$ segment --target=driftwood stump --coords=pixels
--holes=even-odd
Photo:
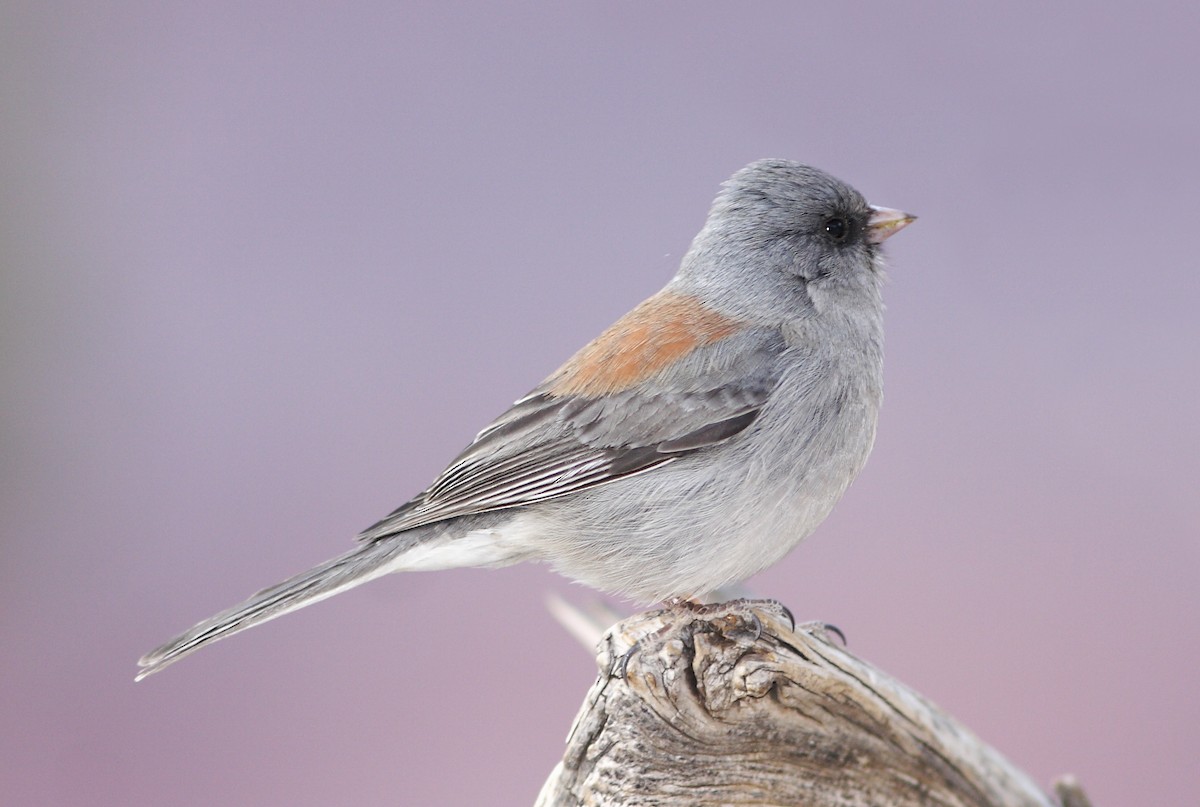
[[[794,626],[783,608],[770,603],[741,601],[693,610],[674,609],[637,615],[611,627],[598,645],[599,676],[571,730],[565,755],[542,788],[537,807],[568,805],[802,805],[806,807],[888,805],[1000,805],[1050,807],[1061,804],[1086,805],[1086,798],[1072,781],[1059,782],[1057,800],[1039,789],[1029,778],[928,701],[831,642],[823,625]]]

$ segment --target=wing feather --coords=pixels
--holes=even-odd
[[[781,349],[779,333],[764,329],[749,329],[710,345],[700,346],[672,368],[673,377],[598,396],[552,393],[553,376],[479,433],[475,439],[425,491],[359,535],[361,540],[373,540],[440,520],[520,506],[577,492],[659,466],[731,439],[751,426],[779,380],[775,360]]]

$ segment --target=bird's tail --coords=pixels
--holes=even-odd
[[[395,540],[364,543],[354,550],[276,585],[258,592],[247,600],[204,621],[141,658],[138,663],[141,668],[134,680],[140,680],[163,669],[205,645],[361,584],[390,571],[388,564],[409,547]]]

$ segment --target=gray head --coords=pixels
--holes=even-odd
[[[714,201],[707,220],[681,265],[677,281],[684,285],[700,285],[729,291],[719,295],[719,305],[730,313],[757,319],[789,319],[821,298],[848,294],[871,297],[877,302],[881,271],[878,254],[881,241],[914,218],[906,214],[871,206],[857,190],[821,170],[788,160],[766,159],[749,164],[727,180]]]

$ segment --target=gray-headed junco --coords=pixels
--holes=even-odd
[[[822,171],[790,161],[764,159],[739,170],[724,184],[674,279],[592,341],[485,429],[426,490],[364,532],[354,550],[268,589],[192,628],[141,659],[140,680],[208,643],[391,572],[546,561],[563,574],[602,590],[648,602],[698,596],[743,579],[778,561],[823,520],[862,467],[872,446],[882,388],[882,270],[879,244],[915,219],[906,213],[869,205],[857,191]]]

